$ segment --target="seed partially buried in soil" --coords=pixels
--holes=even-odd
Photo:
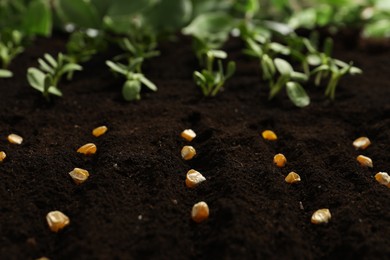
[[[190,142],[191,141],[196,137],[196,133],[191,129],[186,129],[181,133],[181,137],[186,140]]]
[[[0,151],[0,163],[3,162],[6,157],[6,153],[4,151]]]
[[[74,168],[69,174],[73,180],[77,185],[81,184],[87,180],[89,176],[89,172],[87,170],[79,168]]]
[[[77,151],[79,153],[81,153],[88,156],[92,155],[96,153],[97,149],[96,145],[92,143],[88,143],[80,147]]]
[[[367,148],[371,143],[370,139],[367,137],[361,137],[357,138],[353,143],[353,147],[354,146],[356,150],[363,150]]]
[[[368,167],[373,168],[373,163],[371,159],[371,158],[368,157],[363,155],[359,155],[358,157],[357,155],[357,160],[361,166],[366,167]]]
[[[192,220],[196,222],[196,223],[200,223],[208,219],[209,215],[209,208],[207,204],[203,201],[196,203],[193,207],[191,213]]]
[[[70,222],[69,217],[60,211],[59,211],[55,210],[57,211],[52,211],[47,214],[46,219],[49,227],[53,232],[57,232],[66,227]]]
[[[287,162],[287,160],[285,156],[283,154],[279,153],[280,154],[276,154],[273,159],[274,164],[278,167],[281,168],[285,166]]]
[[[181,155],[184,160],[190,160],[196,155],[196,151],[194,147],[190,146],[184,146],[181,151]]]
[[[99,126],[100,127],[96,127],[94,130],[93,128],[92,135],[94,135],[96,137],[98,137],[106,133],[108,129],[106,126]]]
[[[376,181],[383,185],[388,186],[386,187],[390,188],[390,175],[389,177],[388,173],[384,172],[378,172],[375,176]]]
[[[206,181],[206,179],[202,174],[195,170],[192,169],[188,171],[186,175],[186,180],[185,182],[187,187],[191,188],[195,188],[197,186],[201,183],[205,181]]]
[[[331,213],[330,213],[329,209],[325,208],[324,209],[320,209],[314,212],[311,218],[311,223],[316,224],[326,224],[330,221],[331,217]]]
[[[271,130],[266,130],[262,132],[262,137],[266,140],[273,141],[277,140],[277,135]]]
[[[296,183],[301,181],[301,179],[299,175],[298,174],[294,172],[290,172],[286,177],[285,180],[286,182],[291,184]]]
[[[11,134],[7,136],[9,137],[7,138],[10,143],[13,144],[18,144],[18,145],[22,144],[23,140],[24,139],[20,136],[15,134]]]

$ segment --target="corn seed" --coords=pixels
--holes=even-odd
[[[373,167],[373,163],[371,159],[368,157],[361,155],[360,154],[357,158],[357,160],[360,164],[360,165],[364,167],[368,167],[372,168]]]
[[[292,183],[290,184],[300,182],[301,180],[300,176],[296,173],[295,172],[291,172],[286,176],[285,181],[288,183]]]
[[[280,153],[275,155],[273,160],[275,165],[278,167],[284,167],[287,161],[286,157],[282,154]]]
[[[181,137],[188,141],[192,141],[196,136],[196,133],[191,129],[187,129],[185,130],[181,133]]]
[[[70,221],[68,217],[66,215],[59,211],[52,211],[47,214],[46,219],[50,229],[54,232],[57,232],[62,229],[68,225],[69,225]]]
[[[367,148],[371,143],[369,139],[370,138],[364,137],[359,137],[361,138],[357,138],[353,143],[353,147],[354,146],[356,150],[363,150]]]
[[[273,131],[269,130],[266,130],[262,132],[262,136],[265,140],[269,140],[272,141],[277,140],[277,136],[276,135]]]
[[[4,151],[0,151],[0,163],[3,162],[3,161],[6,157],[6,153]]]
[[[80,184],[84,182],[88,179],[89,175],[89,172],[86,170],[79,168],[74,168],[69,174],[73,180],[76,184]]]
[[[96,137],[98,137],[106,133],[108,129],[106,126],[100,126],[98,127],[94,129],[93,128],[92,134]]]
[[[96,145],[92,143],[88,143],[80,147],[77,151],[79,153],[81,153],[87,155],[92,155],[96,153],[97,149]]]
[[[184,146],[181,151],[181,155],[184,160],[190,160],[196,155],[196,151],[194,147],[190,146]]]
[[[324,224],[328,223],[331,218],[331,214],[329,210],[329,209],[324,208],[326,209],[320,209],[314,212],[311,218],[311,223],[316,224]]]
[[[197,203],[193,206],[191,214],[192,220],[198,223],[202,222],[208,218],[209,216],[209,208],[208,206],[204,201]]]
[[[24,139],[20,136],[15,134],[10,134],[8,137],[8,141],[13,144],[18,144],[18,145],[22,144],[23,140]]]
[[[375,176],[375,178],[380,184],[385,185],[389,188],[390,188],[390,175],[389,177],[388,173],[384,172],[378,172]]]
[[[187,187],[192,188],[193,188],[199,185],[200,183],[205,181],[206,179],[202,174],[195,170],[192,169],[188,171],[186,176],[186,180],[185,182]]]

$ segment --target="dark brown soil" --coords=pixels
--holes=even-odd
[[[84,72],[78,73],[72,82],[65,82],[62,86],[64,97],[47,104],[38,92],[29,87],[26,80],[26,71],[29,66],[36,66],[36,59],[46,52],[55,53],[64,49],[64,40],[59,37],[51,40],[40,39],[11,65],[16,75],[12,80],[0,80],[0,150],[6,151],[8,157],[0,166],[0,259],[33,259],[44,256],[54,259],[390,259],[390,189],[377,183],[373,177],[377,171],[390,171],[390,52],[370,53],[357,50],[340,49],[335,55],[345,60],[352,60],[364,70],[364,75],[344,78],[339,87],[335,103],[323,97],[323,88],[307,87],[313,103],[305,109],[295,108],[283,94],[271,102],[267,101],[267,87],[260,79],[257,61],[245,58],[239,51],[240,45],[234,42],[228,46],[230,57],[238,62],[238,72],[226,86],[226,90],[215,98],[203,98],[192,80],[192,72],[197,65],[189,40],[183,39],[175,43],[165,43],[160,46],[163,55],[148,62],[144,71],[159,87],[158,93],[144,92],[141,102],[129,103],[122,101],[120,91],[122,80],[112,76],[104,64],[105,57],[99,57],[85,66]],[[199,135],[192,143],[199,153],[195,160],[187,162],[180,158],[181,147],[187,143],[178,136],[186,128],[193,128]],[[51,210],[59,210],[70,216],[71,224],[61,232],[55,234],[49,230],[44,216]],[[192,204],[204,200],[210,206],[210,219],[197,225],[189,218]],[[208,179],[196,189],[187,189],[184,183],[186,173],[191,167],[199,171]],[[329,224],[318,226],[310,223],[311,213],[320,208],[329,208],[333,216]],[[67,173],[75,167],[86,168],[90,173],[90,178],[80,186],[74,184]],[[91,158],[85,158],[76,152],[76,148],[88,142],[95,142],[99,152]],[[353,148],[352,141],[359,136],[368,136],[373,144],[361,153]],[[360,167],[355,158],[360,153],[372,157],[374,169]],[[282,170],[273,165],[272,157],[279,152],[284,153],[289,161]],[[284,178],[290,170],[301,174],[302,182],[296,185],[285,184]],[[273,129],[279,138],[275,143],[261,139],[261,130]],[[22,146],[9,144],[6,139],[11,132],[25,137]],[[103,124],[109,127],[107,134],[98,138],[91,135],[91,129]]]

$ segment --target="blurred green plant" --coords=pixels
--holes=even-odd
[[[59,53],[56,60],[52,55],[45,53],[43,59],[38,59],[39,69],[34,67],[29,67],[27,74],[27,79],[31,87],[41,92],[46,99],[50,101],[50,95],[62,96],[62,93],[58,87],[58,85],[63,75],[67,74],[74,71],[78,71],[83,70],[81,66],[70,61],[69,58],[61,53]]]

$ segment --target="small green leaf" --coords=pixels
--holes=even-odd
[[[350,72],[351,75],[362,74],[363,72],[361,69],[353,66],[354,67],[351,67],[349,72]]]
[[[298,107],[304,107],[309,105],[310,103],[310,99],[305,90],[299,83],[293,82],[288,82],[286,85],[287,94],[290,100]]]
[[[62,93],[57,87],[51,86],[48,88],[48,93],[58,96],[60,96],[61,98],[62,94]]]
[[[306,61],[307,61],[309,65],[313,66],[317,66],[321,64],[321,57],[317,54],[310,54],[306,57]]]
[[[65,65],[64,65],[60,71],[59,74],[62,75],[70,72],[77,71],[81,71],[82,69],[82,67],[78,64],[73,63],[69,63]]]
[[[136,80],[127,80],[124,84],[122,89],[122,93],[125,100],[128,101],[138,100],[142,97],[140,97],[141,86],[141,82]]]
[[[0,78],[9,78],[13,77],[13,73],[9,70],[4,69],[0,69]]]
[[[214,58],[222,59],[226,59],[227,57],[227,53],[225,51],[219,50],[210,50],[207,52],[207,56],[216,57]]]
[[[290,53],[290,49],[288,47],[278,43],[274,42],[273,42],[269,44],[269,48],[275,52],[278,53],[285,55],[289,55]]]
[[[275,58],[274,61],[275,66],[277,70],[278,70],[281,75],[286,75],[290,76],[293,71],[293,70],[292,66],[288,62],[284,60],[279,58]]]
[[[120,74],[126,75],[127,74],[127,70],[126,70],[122,67],[123,65],[119,63],[115,63],[111,61],[107,60],[109,61],[106,61],[106,65],[112,70],[115,72],[119,73]]]
[[[44,88],[45,74],[41,71],[35,68],[29,68],[28,70],[27,77],[29,84],[34,88],[41,92],[44,92]]]
[[[158,90],[156,85],[144,76],[143,75],[140,77],[140,81],[147,87],[151,90],[153,91],[157,91]]]
[[[308,80],[308,76],[306,74],[299,72],[293,71],[291,74],[291,79],[298,80],[296,81],[301,81],[303,82]]]
[[[47,53],[46,54],[45,52],[44,57],[49,64],[54,68],[56,68],[58,65],[57,61],[53,58],[53,56]]]
[[[311,71],[312,76],[313,75],[319,72],[324,71],[329,71],[330,69],[330,67],[328,65],[324,64],[319,66],[318,67]]]
[[[49,73],[54,74],[54,72],[53,68],[48,65],[43,59],[39,58],[38,61],[39,64],[41,69],[42,70]]]

